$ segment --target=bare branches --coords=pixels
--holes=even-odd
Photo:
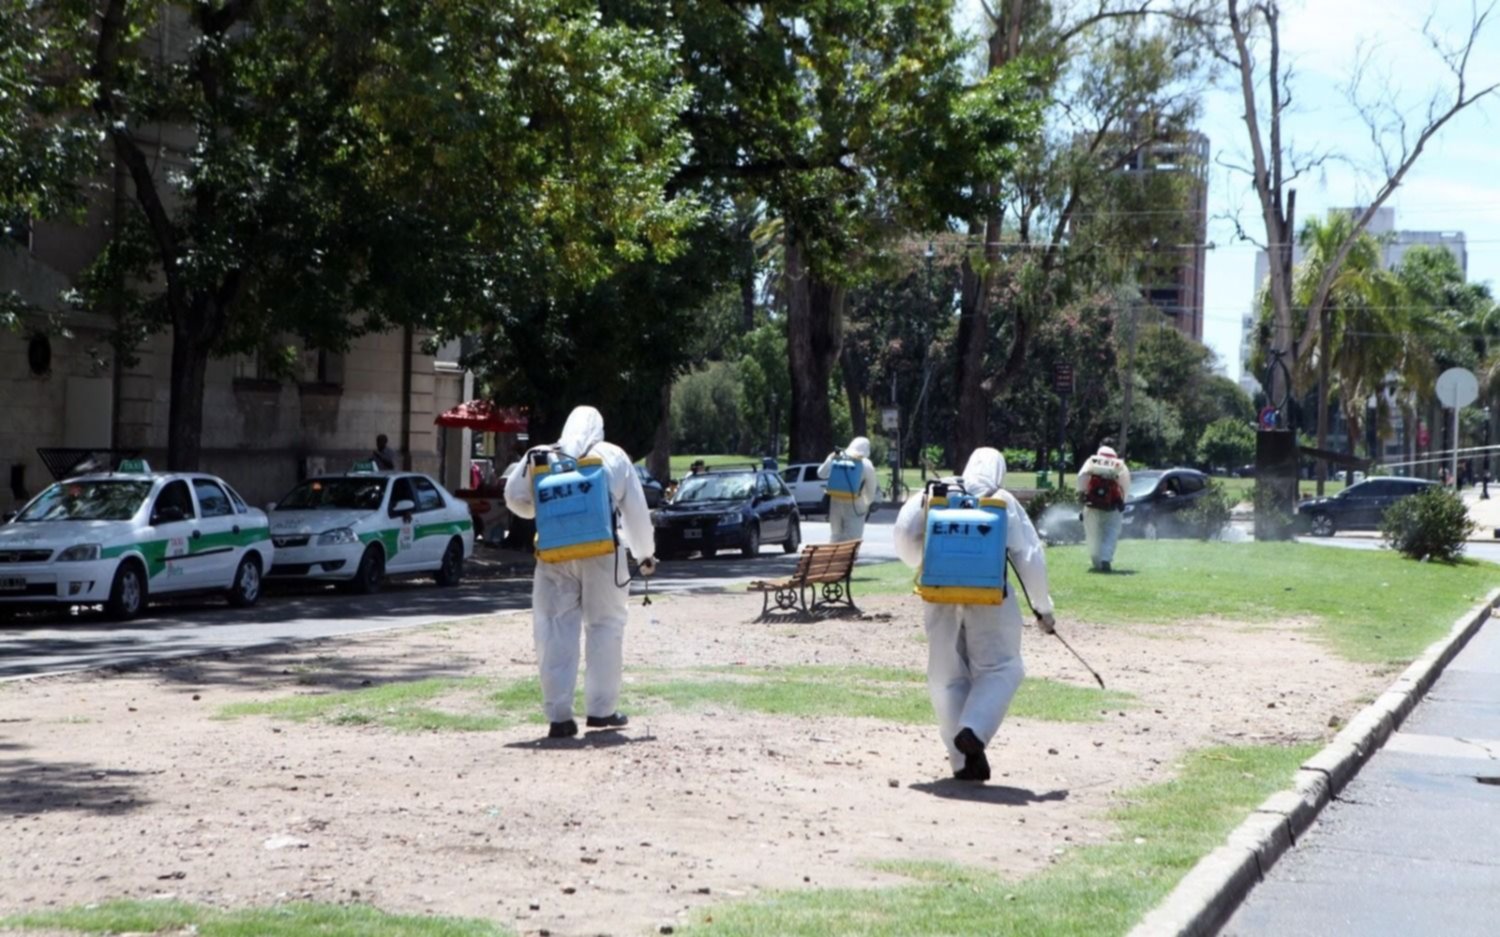
[[[1429,101],[1422,126],[1413,133],[1407,114],[1400,108],[1394,93],[1387,89],[1381,101],[1361,104],[1357,97],[1360,75],[1350,84],[1351,101],[1365,121],[1372,141],[1381,158],[1386,177],[1374,196],[1356,217],[1349,233],[1325,268],[1315,291],[1308,318],[1298,342],[1298,347],[1306,347],[1320,326],[1321,313],[1340,269],[1376,212],[1399,187],[1430,141],[1456,116],[1500,89],[1500,82],[1474,88],[1470,87],[1468,69],[1474,49],[1496,4],[1492,2],[1481,12],[1476,4],[1471,6],[1471,22],[1459,46],[1448,47],[1437,33],[1430,16],[1424,25],[1424,35],[1449,68],[1454,84],[1450,94],[1435,93]]]

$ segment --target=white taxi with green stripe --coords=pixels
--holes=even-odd
[[[366,593],[379,589],[388,575],[432,574],[441,585],[454,585],[462,578],[465,562],[473,553],[474,536],[468,507],[427,474],[359,470],[340,475],[325,475],[305,480],[270,508],[270,523],[277,560],[269,575],[277,578],[334,582],[351,591]]]
[[[250,506],[222,479],[203,473],[154,473],[137,459],[113,473],[87,475],[56,483],[31,500],[12,521],[0,527],[0,612],[22,606],[103,605],[111,616],[124,621],[141,613],[151,596],[211,591],[223,592],[234,606],[249,606],[260,599],[263,572],[272,566],[274,554],[266,514]]]

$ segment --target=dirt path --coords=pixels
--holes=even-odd
[[[562,744],[539,742],[536,724],[485,733],[402,734],[378,727],[214,716],[224,704],[442,675],[518,678],[533,674],[529,617],[502,616],[486,622],[399,633],[117,675],[56,678],[0,688],[0,913],[163,894],[219,906],[260,905],[287,899],[372,903],[386,910],[489,917],[525,933],[638,935],[702,906],[769,888],[883,885],[901,880],[874,868],[882,860],[946,860],[1020,876],[1043,867],[1072,845],[1110,836],[1105,814],[1122,790],[1170,776],[1185,750],[1213,744],[1319,739],[1385,682],[1370,670],[1331,657],[1298,623],[1250,627],[1227,622],[1129,629],[1068,622],[1070,640],[1135,704],[1083,725],[1010,718],[991,749],[997,778],[981,789],[945,781],[946,763],[934,727],[855,719],[773,717],[727,709],[666,712],[635,720],[629,730]],[[919,607],[903,597],[865,599],[871,619],[800,625],[749,625],[759,602],[746,596],[695,596],[657,602],[655,625],[639,607],[626,639],[627,679],[661,679],[659,668],[807,664],[923,667]],[[1092,684],[1060,646],[1029,631],[1025,648],[1029,675]]]

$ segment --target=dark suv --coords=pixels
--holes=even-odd
[[[759,554],[762,543],[779,543],[785,553],[795,553],[801,544],[800,517],[796,503],[776,471],[759,468],[733,469],[724,468],[692,475],[682,479],[672,500],[653,513],[658,556],[669,558],[697,551],[710,558],[719,550],[738,549],[748,558]]]
[[[1327,537],[1342,529],[1378,529],[1384,513],[1391,505],[1403,498],[1418,494],[1438,484],[1430,480],[1407,478],[1377,478],[1358,483],[1330,497],[1319,498],[1298,504],[1297,516],[1313,535]]]
[[[1164,536],[1181,536],[1188,532],[1179,515],[1202,497],[1208,486],[1209,476],[1195,470],[1178,468],[1165,470],[1149,470],[1132,473],[1130,488],[1126,493],[1125,515],[1123,531],[1124,535],[1155,539]]]

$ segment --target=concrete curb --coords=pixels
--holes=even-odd
[[[1226,843],[1200,860],[1171,893],[1131,930],[1129,937],[1182,937],[1215,934],[1276,861],[1307,831],[1323,808],[1338,794],[1401,724],[1446,667],[1488,619],[1500,598],[1500,589],[1495,589],[1477,606],[1458,619],[1446,636],[1430,645],[1375,702],[1359,712],[1326,747],[1305,762],[1295,776],[1292,788],[1269,796],[1228,836]]]

